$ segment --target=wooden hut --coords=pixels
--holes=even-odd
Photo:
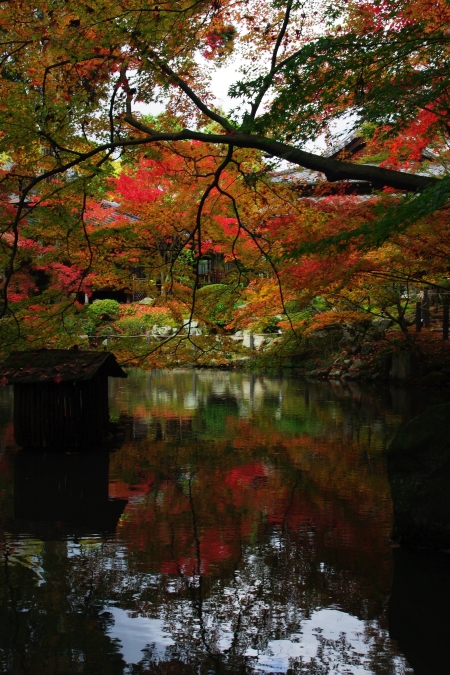
[[[27,448],[69,449],[78,450],[98,446],[105,442],[109,434],[108,377],[127,377],[112,353],[75,350],[40,350],[11,352],[0,370],[0,383],[14,385],[14,418],[15,440],[18,445]]]

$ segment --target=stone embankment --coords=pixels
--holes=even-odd
[[[380,341],[384,339],[387,331],[392,326],[392,320],[383,318],[376,318],[364,325],[356,324],[333,324],[326,329],[310,334],[310,338],[321,352],[321,342],[323,342],[323,351],[325,352],[327,346],[333,352],[333,357],[329,359],[330,362],[318,368],[306,372],[307,376],[314,377],[346,380],[369,379],[383,379],[392,368],[393,363],[388,363],[388,359],[382,360],[376,358]]]
[[[392,324],[391,319],[377,318],[364,325],[333,325],[327,330],[317,332],[311,335],[320,366],[306,371],[305,376],[348,381],[354,380],[410,382],[424,386],[446,386],[450,384],[450,354],[449,343],[442,340],[434,333],[417,335],[413,330],[406,336]]]

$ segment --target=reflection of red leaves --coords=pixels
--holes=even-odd
[[[0,379],[0,386],[5,386],[9,384],[8,378],[4,377]]]
[[[54,382],[58,384],[62,381],[62,377],[58,375],[57,376],[53,378]]]
[[[180,572],[179,571],[178,564],[174,561],[163,561],[161,565],[161,571],[163,574],[176,575]]]
[[[264,464],[256,462],[255,463],[236,467],[231,470],[225,480],[225,484],[230,487],[233,488],[239,485],[251,485],[255,486],[258,484],[258,480],[266,477],[268,472]]]

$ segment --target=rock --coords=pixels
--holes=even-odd
[[[89,336],[87,335],[80,335],[78,336],[80,339],[89,340]]]
[[[391,369],[389,374],[391,379],[395,379],[404,380],[410,378],[412,374],[412,369],[411,356],[410,352],[400,351],[392,355],[392,362]]]
[[[372,326],[376,329],[381,332],[384,331],[391,326],[393,322],[392,321],[391,319],[385,318],[379,317],[381,318],[374,318],[372,321]]]
[[[450,403],[441,405],[434,406],[410,422],[398,431],[387,451],[388,459],[388,473],[391,486],[394,512],[394,538],[400,542],[417,547],[450,548]]]
[[[167,337],[171,335],[173,330],[172,327],[168,326],[162,326],[154,325],[152,329],[152,335],[164,337]]]
[[[342,371],[339,369],[335,369],[330,371],[329,376],[331,378],[337,378],[341,376]]]
[[[154,299],[150,297],[146,297],[144,298],[137,303],[140,305],[152,305],[154,301]]]
[[[322,339],[328,337],[328,334],[326,330],[319,330],[321,331],[316,331],[309,333],[309,337],[312,338],[318,338]]]
[[[343,349],[349,352],[353,349],[354,345],[354,341],[353,339],[349,339],[344,337],[340,340],[338,345],[340,349]]]
[[[184,329],[185,333],[190,335],[188,336],[195,336],[202,335],[202,330],[199,326],[199,322],[194,320],[192,321],[186,321],[182,324],[181,328]]]
[[[350,367],[352,369],[359,369],[362,365],[362,361],[359,359],[355,359]]]
[[[358,368],[351,367],[347,372],[343,374],[342,379],[347,380],[354,380],[359,378],[360,376],[360,372]]]
[[[264,335],[256,334],[252,337],[254,337],[254,348],[257,349],[261,348],[264,344],[266,340],[266,339]]]
[[[242,341],[243,346],[249,349],[259,349],[265,344],[267,339],[265,334],[253,334],[248,331],[244,331],[243,334],[243,343]]]
[[[315,377],[326,377],[328,376],[329,370],[328,368],[319,368],[314,370],[310,373],[310,374],[314,376]]]
[[[373,348],[371,344],[367,342],[366,342],[361,345],[361,350],[360,352],[362,356],[365,356],[371,353]]]
[[[241,330],[239,330],[234,333],[235,337],[242,337],[244,336],[244,332]]]

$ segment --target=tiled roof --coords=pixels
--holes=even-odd
[[[101,368],[106,375],[114,377],[128,377],[118,364],[114,355],[109,352],[104,352],[73,350],[55,350],[39,349],[41,350],[19,351],[11,352],[0,369],[0,384],[22,384],[44,382],[53,382],[86,381],[91,379]]]

